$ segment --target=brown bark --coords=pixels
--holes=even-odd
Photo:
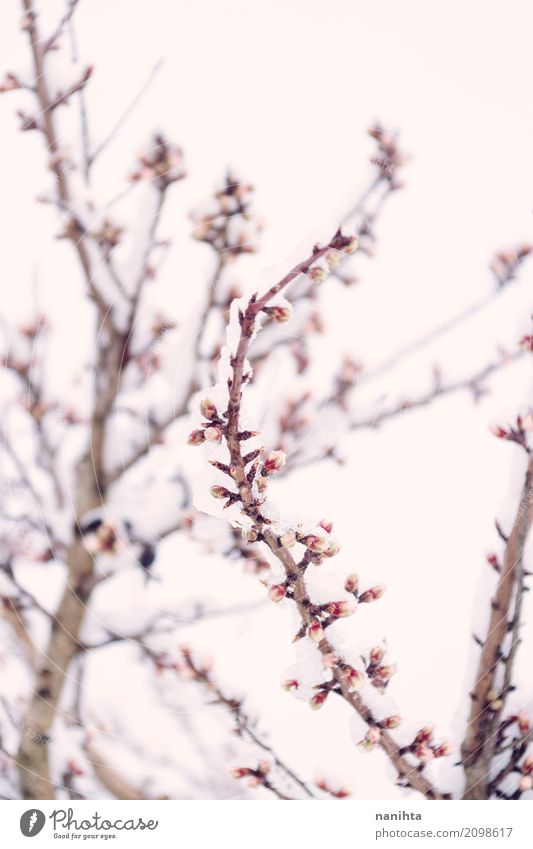
[[[466,779],[466,784],[463,798],[480,800],[489,798],[490,769],[496,746],[498,726],[508,690],[498,694],[502,704],[496,711],[491,708],[490,692],[494,687],[499,664],[504,661],[507,665],[504,682],[510,683],[510,664],[513,658],[517,635],[512,635],[512,645],[507,658],[503,658],[503,645],[515,618],[514,613],[522,592],[523,560],[525,546],[533,520],[533,454],[529,460],[518,508],[512,530],[507,541],[499,581],[492,601],[490,618],[486,637],[482,647],[475,681],[471,694],[472,704],[466,733],[462,748],[462,755]]]

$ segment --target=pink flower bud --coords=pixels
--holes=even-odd
[[[267,474],[271,474],[282,468],[286,461],[286,453],[280,450],[268,452],[269,453],[264,461],[264,472]]]
[[[449,741],[445,741],[434,749],[435,758],[442,757],[450,755],[453,749],[452,745]]]
[[[328,534],[332,532],[333,526],[333,522],[331,521],[325,520],[321,520],[318,527],[322,527]]]
[[[323,705],[327,698],[328,694],[328,690],[321,690],[314,695],[309,702],[310,706],[313,710],[318,710]]]
[[[525,774],[529,774],[533,773],[533,755],[529,755],[524,761],[522,765],[522,772]]]
[[[286,587],[282,584],[278,584],[271,587],[268,594],[269,599],[274,602],[279,602],[285,597],[286,593]]]
[[[381,647],[378,646],[373,648],[370,653],[370,659],[373,664],[379,663],[384,658],[385,654],[385,650]]]
[[[423,743],[419,743],[416,747],[414,753],[421,763],[426,763],[434,759],[435,756],[433,751],[427,744]]]
[[[187,440],[187,444],[194,446],[198,445],[203,443],[205,439],[204,430],[198,429],[191,432]]]
[[[519,790],[522,792],[527,792],[533,788],[533,779],[530,775],[520,777],[518,784]]]
[[[520,349],[526,352],[533,353],[533,335],[523,335],[519,342]]]
[[[318,645],[324,637],[324,632],[321,623],[316,619],[311,621],[308,627],[308,634],[311,640]]]
[[[357,689],[362,686],[364,681],[364,677],[362,673],[358,670],[352,667],[347,667],[342,670],[342,677],[346,683],[349,690],[353,690]]]
[[[495,437],[502,439],[508,438],[508,431],[504,428],[498,425],[490,426],[490,430]]]
[[[296,536],[293,531],[288,531],[281,536],[280,541],[281,545],[286,548],[290,548],[294,546],[296,542]]]
[[[223,486],[215,485],[210,488],[210,492],[213,497],[219,499],[223,499],[228,497],[232,494]]]
[[[355,574],[351,574],[346,578],[345,585],[344,584],[346,592],[354,593],[358,590],[358,576]]]
[[[201,400],[200,409],[201,415],[205,418],[210,420],[217,417],[218,413],[217,409],[215,405],[212,401],[208,399]]]
[[[429,743],[433,736],[434,730],[431,726],[426,726],[419,730],[415,738],[415,743]]]
[[[282,684],[283,689],[289,692],[298,689],[300,685],[299,681],[296,679],[286,679]]]
[[[487,563],[494,568],[498,567],[499,564],[498,561],[497,555],[493,553],[489,553],[486,557]]]
[[[208,426],[204,432],[206,440],[213,443],[220,443],[222,439],[222,432],[219,427],[213,426]]]
[[[291,314],[291,310],[289,307],[281,306],[273,306],[268,309],[268,313],[272,319],[274,321],[278,323],[284,323],[290,320]]]
[[[265,760],[261,760],[258,764],[257,769],[257,771],[263,775],[267,775],[270,772],[271,768],[271,764],[270,762]]]
[[[383,681],[388,681],[396,672],[396,667],[393,663],[388,665],[382,665],[377,667],[376,671],[376,675]]]
[[[340,547],[338,543],[335,541],[331,541],[326,551],[325,550],[325,555],[328,557],[332,557],[336,555],[340,551]]]
[[[329,546],[329,542],[325,539],[321,537],[314,535],[308,535],[304,540],[306,547],[313,552],[318,553],[324,553]]]
[[[401,723],[401,717],[398,715],[393,715],[388,717],[381,722],[381,727],[388,729],[394,729],[398,727]]]
[[[380,741],[381,734],[380,729],[376,726],[371,726],[366,733],[365,738],[370,742],[374,744]]]
[[[517,716],[517,721],[518,727],[521,733],[525,735],[529,732],[531,725],[530,720],[528,715],[522,713]]]
[[[384,594],[386,587],[383,585],[378,585],[366,591],[358,598],[361,603],[367,603],[372,602],[379,599]]]
[[[355,612],[355,608],[354,604],[347,601],[335,601],[327,604],[326,610],[330,615],[338,618],[350,616]]]
[[[247,776],[251,774],[251,770],[249,768],[240,767],[234,768],[229,771],[230,776],[235,779],[240,779]]]

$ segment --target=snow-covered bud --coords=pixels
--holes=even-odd
[[[363,603],[367,603],[372,602],[379,599],[384,593],[386,589],[384,585],[376,585],[376,586],[366,591],[360,596],[359,601]]]
[[[520,777],[518,784],[519,790],[522,792],[527,792],[533,788],[533,779],[530,775]]]
[[[350,666],[347,666],[342,671],[342,676],[349,690],[353,691],[361,687],[364,681],[364,677],[362,673],[358,670]]]
[[[357,574],[353,573],[346,578],[344,587],[347,592],[351,593],[355,593],[358,589],[359,579]]]
[[[450,755],[453,749],[452,744],[448,741],[446,741],[434,748],[434,752],[435,758],[442,757]]]
[[[208,426],[204,432],[206,440],[213,443],[220,443],[222,439],[222,432],[219,427],[213,426]]]
[[[531,727],[530,719],[527,714],[522,713],[517,716],[517,721],[518,727],[520,732],[524,735],[528,733]]]
[[[319,526],[323,528],[328,534],[332,532],[333,526],[333,522],[328,520],[324,519],[320,521]]]
[[[187,444],[190,445],[195,446],[203,443],[205,439],[205,435],[203,430],[199,429],[192,431],[189,436],[187,440]]]
[[[328,557],[332,557],[336,555],[340,550],[340,545],[335,541],[331,541],[329,544],[328,548],[326,549],[325,554]]]
[[[234,768],[229,770],[230,776],[235,779],[240,779],[244,777],[248,776],[252,773],[251,769],[243,767]]]
[[[215,485],[210,488],[210,492],[213,497],[218,499],[222,499],[230,497],[233,494],[224,487],[219,485]]]
[[[325,702],[327,698],[328,694],[328,690],[321,690],[314,695],[309,702],[310,706],[313,710],[318,710]]]
[[[202,416],[207,419],[211,420],[217,417],[218,413],[217,409],[215,405],[211,400],[207,399],[202,399],[200,406],[200,411]]]
[[[286,455],[284,451],[278,450],[274,451],[270,451],[264,461],[264,472],[267,474],[271,474],[282,468],[286,461]]]
[[[294,546],[296,542],[296,536],[293,531],[288,531],[280,537],[280,542],[282,546],[286,548],[290,548]]]
[[[398,727],[401,723],[401,717],[398,715],[393,715],[388,717],[381,721],[381,727],[385,729],[394,729]]]
[[[433,727],[427,726],[419,730],[415,738],[415,743],[428,743],[432,740],[434,730]]]
[[[315,553],[325,553],[328,547],[329,547],[329,543],[327,539],[314,535],[308,535],[303,541],[308,549]]]
[[[308,627],[308,634],[311,640],[318,645],[324,637],[324,631],[320,622],[316,619],[311,621]]]
[[[431,761],[434,759],[435,755],[432,749],[425,743],[419,743],[416,747],[414,753],[421,763],[426,763]]]
[[[288,306],[274,306],[270,307],[267,307],[265,311],[274,322],[279,323],[284,323],[290,320],[291,314],[291,308]]]
[[[285,597],[286,593],[286,588],[284,584],[277,584],[270,587],[268,595],[269,599],[274,602],[279,602]]]
[[[288,692],[299,689],[300,683],[297,679],[286,679],[282,684],[282,688]]]
[[[338,618],[346,617],[352,615],[355,611],[355,605],[351,602],[343,600],[328,603],[326,607],[327,612],[332,616]]]

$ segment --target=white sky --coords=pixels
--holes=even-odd
[[[161,285],[172,312],[191,309],[191,292],[205,280],[206,254],[188,241],[187,209],[205,196],[229,163],[257,186],[257,207],[266,221],[262,257],[242,267],[255,276],[264,268],[281,263],[317,231],[336,224],[366,181],[371,147],[364,131],[376,117],[401,132],[402,145],[413,157],[405,171],[406,189],[393,198],[378,228],[377,259],[361,263],[361,286],[341,293],[327,305],[327,319],[335,328],[332,351],[347,351],[369,363],[487,291],[494,284],[486,266],[494,249],[532,239],[533,209],[531,10],[525,2],[460,2],[311,0],[197,0],[134,2],[126,0],[82,0],[77,25],[82,59],[96,66],[88,97],[94,141],[100,139],[160,58],[166,61],[143,102],[98,168],[95,189],[100,196],[113,196],[154,126],[161,127],[184,148],[191,178],[176,188],[162,229],[176,241]],[[344,448],[349,462],[341,471],[325,465],[307,471],[280,492],[280,501],[316,515],[324,511],[335,519],[346,566],[352,557],[357,570],[389,585],[391,591],[366,619],[376,635],[386,634],[400,668],[393,691],[404,715],[436,722],[444,734],[450,733],[463,684],[471,610],[480,589],[484,553],[497,545],[491,522],[507,498],[515,450],[488,436],[487,424],[527,402],[528,372],[525,366],[508,372],[493,385],[499,391],[477,408],[461,396],[389,425],[381,434],[356,434]],[[0,160],[4,236],[0,262],[3,308],[19,315],[27,302],[27,285],[35,270],[53,308],[73,302],[76,286],[64,243],[49,242],[57,227],[48,211],[32,199],[47,188],[40,147],[31,133],[20,137],[11,106],[17,94],[3,97],[0,114],[3,155]],[[314,769],[304,732],[347,773],[357,797],[390,794],[378,758],[355,759],[345,731],[333,730],[335,707],[308,716],[284,694],[271,695],[271,687],[293,660],[287,628],[273,640],[271,667],[257,685],[265,726],[277,727],[275,741],[305,769]],[[479,321],[392,377],[392,389],[404,394],[421,382],[436,357],[451,376],[467,373],[492,357],[499,340],[511,345],[529,326],[532,272],[528,266],[519,285]],[[3,70],[27,67],[23,36],[13,36],[20,7],[14,0],[4,0],[0,44]],[[251,670],[262,639],[256,618],[249,641],[232,632],[220,636],[219,644]],[[76,328],[59,321],[65,344],[75,344]],[[221,673],[239,680],[230,658],[219,657]],[[530,676],[525,706],[533,707]]]

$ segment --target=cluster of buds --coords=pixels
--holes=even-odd
[[[388,685],[392,677],[396,672],[396,666],[393,664],[385,664],[384,662],[386,651],[385,647],[377,646],[371,650],[368,662],[366,666],[366,673],[372,684],[379,692],[384,692]]]
[[[331,272],[336,273],[345,258],[353,255],[357,250],[359,246],[359,240],[357,235],[353,233],[345,234],[341,232],[342,242],[337,246],[334,241],[325,253],[317,260],[311,264],[307,270],[307,274],[312,281],[319,284],[325,281]]]
[[[196,223],[192,234],[195,239],[210,244],[216,252],[223,252],[223,257],[234,257],[244,253],[254,253],[257,249],[257,239],[261,226],[250,211],[253,189],[251,185],[240,182],[229,172],[222,186],[214,192],[213,201],[207,208],[191,212],[191,218]]]
[[[388,181],[391,191],[402,187],[397,178],[398,169],[406,164],[406,158],[399,150],[397,140],[397,136],[390,132],[385,130],[377,123],[368,130],[369,135],[377,142],[377,155],[372,157],[370,161],[373,165],[377,167],[380,179]]]
[[[499,425],[495,425],[490,428],[491,431],[497,438],[513,442],[528,450],[527,433],[533,429],[533,416],[530,414],[524,417],[517,416],[515,424],[505,427]]]
[[[249,779],[246,782],[249,787],[269,786],[267,777],[271,769],[271,764],[267,760],[260,761],[255,769],[247,767],[239,767],[231,769],[229,773],[232,778],[239,780],[245,778]]]
[[[108,257],[111,252],[120,242],[123,232],[123,228],[113,223],[108,219],[104,219],[98,231],[94,233],[94,237],[99,245]]]
[[[201,428],[195,429],[190,433],[187,441],[189,445],[195,446],[201,444],[205,441],[215,444],[219,444],[222,440],[225,426],[217,411],[215,404],[210,399],[203,399],[200,405],[200,412],[205,420]]]
[[[383,595],[386,589],[385,585],[379,584],[361,593],[359,591],[359,579],[356,574],[352,573],[345,579],[345,590],[353,595],[356,600],[360,603],[369,603],[380,599]]]
[[[139,166],[130,176],[130,181],[138,181],[143,180],[154,181],[162,192],[171,184],[182,179],[186,176],[182,150],[178,147],[168,142],[160,133],[153,138],[153,145],[146,151],[140,154],[138,158]]]
[[[419,730],[411,744],[405,747],[400,750],[402,754],[409,752],[413,754],[418,760],[421,765],[423,765],[438,758],[448,756],[452,750],[451,744],[447,740],[437,745],[433,740],[434,730],[431,726],[426,726]]]
[[[505,249],[495,254],[490,263],[489,267],[496,279],[498,286],[502,287],[513,280],[523,261],[533,251],[533,245],[524,244],[513,249]]]
[[[318,789],[332,797],[339,800],[347,798],[351,796],[351,792],[343,787],[338,788],[334,788],[329,784],[325,778],[318,778],[315,783]]]

